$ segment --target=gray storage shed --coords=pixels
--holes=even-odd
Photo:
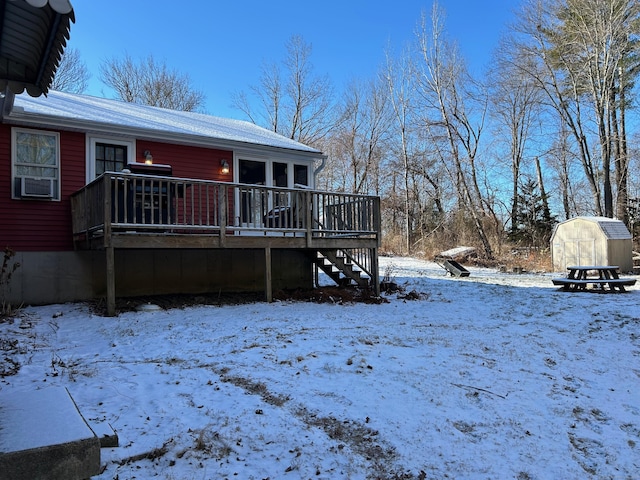
[[[560,223],[556,226],[551,238],[551,248],[553,269],[558,272],[563,271],[570,265],[598,265],[619,266],[621,272],[633,272],[632,247],[632,236],[623,222],[619,220],[603,217],[576,217]]]

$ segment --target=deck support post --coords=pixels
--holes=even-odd
[[[107,316],[116,316],[115,281],[115,254],[113,246],[110,245],[106,247],[106,264],[107,310]]]
[[[379,274],[378,249],[374,247],[371,251],[371,280],[373,284],[375,295],[379,297],[381,293]]]
[[[269,304],[273,301],[272,282],[272,264],[271,247],[265,247],[265,287],[266,300]]]

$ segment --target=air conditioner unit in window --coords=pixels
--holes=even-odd
[[[52,178],[48,178],[21,177],[21,196],[24,197],[53,198],[54,194],[53,189],[54,184]]]

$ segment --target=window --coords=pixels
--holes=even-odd
[[[87,143],[87,182],[90,182],[107,171],[118,172],[126,168],[128,164],[134,162],[135,156],[135,151],[134,142],[117,138],[107,138],[89,137]]]
[[[95,154],[96,176],[98,176],[108,171],[114,172],[118,172],[124,169],[127,162],[127,145],[116,145],[101,143],[96,143]]]
[[[294,186],[309,186],[308,171],[308,166],[304,165],[294,164]]]
[[[288,187],[288,183],[287,170],[288,165],[285,163],[281,163],[273,162],[273,186],[280,187]]]
[[[266,185],[266,164],[265,162],[249,160],[239,160],[239,183],[262,185]]]
[[[13,198],[27,198],[60,199],[60,186],[59,133],[51,132],[14,128],[12,132],[12,142]]]

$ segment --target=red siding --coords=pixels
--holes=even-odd
[[[61,159],[61,201],[35,200],[15,200],[11,198],[11,126],[0,124],[0,248],[9,247],[17,251],[60,251],[73,249],[71,230],[70,194],[85,185],[85,137],[84,133],[68,132],[61,132],[60,137]]]
[[[154,163],[172,165],[172,175],[176,177],[207,180],[223,182],[231,182],[233,178],[233,151],[179,145],[156,142],[138,140],[136,146],[137,162],[144,162],[144,153],[147,149],[152,154]],[[228,200],[229,210],[227,214],[229,219],[233,218],[233,192],[230,190]],[[229,165],[229,174],[221,174],[221,160],[226,160]],[[197,216],[203,212],[196,212]],[[212,198],[212,202],[218,201]],[[182,208],[178,208],[179,213]]]
[[[178,177],[231,182],[233,178],[233,152],[222,150],[178,145],[156,142],[138,140],[136,145],[137,155],[136,162],[144,162],[144,151],[149,150],[153,157],[153,163],[172,165],[173,176]],[[230,171],[227,175],[220,174],[221,162],[224,158],[229,163]]]
[[[60,135],[61,157],[61,201],[29,200],[11,200],[11,125],[0,124],[0,250],[7,246],[17,251],[60,251],[73,250],[70,203],[70,195],[85,185],[86,154],[84,133],[61,131]],[[220,172],[222,159],[226,160],[232,169],[233,152],[229,151],[138,140],[136,147],[138,162],[144,162],[144,151],[148,150],[152,153],[154,163],[171,165],[175,177],[193,178],[220,181],[232,181],[233,176],[232,172],[224,176]]]

